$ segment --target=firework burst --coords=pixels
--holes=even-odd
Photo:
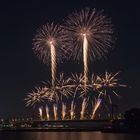
[[[81,60],[82,54],[84,53],[83,57],[87,55],[90,59],[91,60],[98,58],[105,57],[105,55],[112,46],[113,40],[113,26],[111,20],[103,14],[103,11],[97,11],[96,9],[92,9],[86,8],[78,12],[74,12],[70,15],[68,17],[65,24],[65,28],[69,31],[69,36],[71,36],[73,40],[73,45],[71,45],[72,55],[73,56],[75,60]],[[84,46],[85,44],[85,48]]]
[[[28,93],[27,97],[24,99],[26,102],[26,106],[35,106],[36,104],[44,102],[46,99],[51,100],[52,100],[52,99],[50,95],[51,94],[51,90],[49,88],[45,87],[44,88],[38,87],[40,88],[36,88],[36,90],[31,93]]]
[[[52,81],[52,86],[55,87],[56,73],[56,66],[58,59],[59,61],[61,57],[59,56],[63,56],[61,55],[66,53],[63,53],[65,45],[68,43],[67,39],[67,35],[63,27],[58,25],[55,25],[53,22],[52,24],[48,24],[43,26],[43,27],[39,29],[37,34],[33,40],[33,49],[35,53],[39,58],[43,60],[44,63],[48,63],[49,64],[51,59],[51,63]]]
[[[65,28],[69,31],[69,35],[73,38],[72,43],[74,45],[71,45],[72,55],[75,58],[73,59],[79,60],[83,57],[80,56],[83,54],[84,72],[84,83],[85,93],[86,91],[86,87],[88,80],[88,59],[94,60],[92,59],[95,58],[100,58],[106,54],[111,47],[112,42],[113,44],[112,37],[113,32],[112,28],[112,24],[110,19],[103,15],[103,12],[96,11],[95,9],[91,9],[87,8],[78,13],[77,11],[71,14],[66,21],[66,26]]]
[[[62,75],[61,73],[59,77],[56,81],[56,87],[57,93],[60,93],[61,97],[64,96],[64,97],[68,97],[72,94],[72,90],[71,90],[73,86],[71,83],[71,78],[67,78],[67,79],[64,78],[64,74],[62,72]]]
[[[100,89],[102,87],[101,82],[102,81],[100,77],[100,76],[97,75],[97,76],[94,74],[92,74],[89,85],[91,86],[89,87],[95,91],[99,91],[97,90]]]
[[[103,96],[107,96],[109,100],[110,103],[112,103],[111,97],[109,93],[110,93],[110,91],[114,93],[115,95],[119,97],[118,93],[115,91],[116,88],[121,87],[127,87],[127,85],[121,84],[119,81],[118,77],[117,77],[119,73],[120,72],[115,73],[115,74],[107,72],[104,73],[106,74],[99,77],[101,78],[97,79],[100,81],[100,87],[99,91],[100,89],[100,93],[99,97],[103,95]]]
[[[85,85],[84,76],[81,72],[81,74],[77,75],[79,74],[72,74],[71,81],[72,81],[73,93],[74,93],[73,96],[75,98],[78,92],[79,96],[80,97],[86,96],[89,89],[90,88],[88,84],[86,83]]]

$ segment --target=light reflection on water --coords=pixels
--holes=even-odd
[[[109,133],[93,132],[0,132],[0,140],[140,140],[140,134],[119,134]]]

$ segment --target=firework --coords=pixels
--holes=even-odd
[[[79,74],[72,74],[71,81],[73,82],[71,82],[73,86],[73,88],[74,98],[75,98],[77,93],[80,93],[80,97],[83,97],[83,94],[84,96],[86,92],[84,91],[87,91],[87,84],[85,88],[84,82],[84,78],[83,74],[77,75]]]
[[[84,40],[83,43],[83,55],[84,69],[84,85],[85,91],[86,93],[86,88],[88,77],[88,66],[87,62],[89,61],[87,61],[88,55],[88,43],[87,39],[86,34],[83,34],[84,39],[82,40]]]
[[[97,75],[97,76],[94,74],[92,74],[89,85],[90,85],[90,89],[91,87],[94,91],[98,91],[98,89],[100,89],[102,87],[101,82],[102,81],[100,76]]]
[[[117,96],[119,96],[115,89],[119,87],[126,87],[126,85],[122,84],[120,84],[118,77],[117,77],[119,73],[112,74],[112,73],[105,72],[105,74],[100,76],[93,74],[86,85],[86,93],[85,91],[84,78],[83,74],[77,75],[79,74],[72,74],[72,77],[68,78],[65,79],[63,74],[61,74],[59,79],[56,80],[56,82],[55,89],[51,87],[52,88],[47,88],[49,87],[46,82],[43,88],[36,88],[36,90],[31,93],[29,93],[25,99],[26,101],[26,105],[29,106],[34,106],[39,103],[45,102],[46,100],[49,101],[55,101],[55,104],[53,104],[53,108],[54,118],[56,120],[58,119],[58,115],[57,111],[58,111],[57,105],[59,105],[59,103],[62,103],[61,117],[63,121],[64,120],[66,116],[66,110],[67,106],[63,102],[63,97],[66,97],[65,100],[68,99],[72,100],[70,107],[70,119],[74,119],[76,117],[75,114],[75,106],[78,101],[80,97],[85,97],[82,102],[81,107],[80,115],[80,119],[84,119],[85,115],[86,105],[87,107],[88,103],[87,99],[90,99],[90,101],[95,102],[91,117],[93,119],[97,110],[101,104],[101,100],[105,99],[106,97],[108,98],[110,103],[112,103],[111,99],[111,95],[110,92],[112,92]],[[50,109],[46,104],[46,112],[47,120],[49,120],[49,113]],[[86,97],[84,96],[87,92],[90,93]],[[95,97],[97,100],[94,101]]]
[[[41,120],[43,120],[43,118],[42,107],[39,107],[39,115]]]
[[[62,120],[64,120],[66,115],[66,104],[64,103],[62,103]]]
[[[97,99],[97,100],[93,109],[93,110],[92,114],[91,119],[94,119],[95,115],[95,114],[101,103],[101,99]]]
[[[57,105],[55,103],[53,106],[54,120],[57,120],[58,118],[57,109]]]
[[[126,85],[122,84],[119,83],[119,80],[117,76],[118,76],[119,72],[115,73],[115,74],[107,72],[106,71],[104,76],[103,74],[99,79],[101,87],[100,85],[100,95],[98,96],[104,95],[102,96],[107,96],[109,100],[110,103],[112,103],[112,102],[110,94],[107,93],[110,92],[110,91],[114,93],[115,95],[119,97],[118,93],[115,91],[116,88],[121,87],[128,87]]]
[[[105,53],[107,53],[109,48],[111,48],[112,40],[112,35],[113,33],[111,20],[103,15],[103,12],[96,11],[95,9],[91,9],[87,8],[78,13],[77,11],[71,14],[66,21],[66,27],[65,27],[69,32],[70,36],[72,36],[73,40],[73,45],[71,45],[72,49],[72,54],[74,57],[74,59],[80,60],[82,52],[83,52],[84,73],[84,81],[85,93],[86,91],[86,85],[88,81],[88,59],[94,60],[92,59],[95,58],[102,58],[100,57],[105,56]]]
[[[50,97],[50,93],[51,93],[49,88],[46,87],[42,88],[38,87],[40,88],[36,88],[36,90],[31,93],[30,92],[24,100],[26,101],[26,106],[34,106],[38,103],[40,103],[44,102],[45,99],[52,100],[51,95]]]
[[[39,115],[41,120],[43,120],[42,114],[46,111],[46,116],[47,120],[50,120],[50,116],[53,112],[54,120],[58,120],[60,118],[64,121],[67,117],[72,120],[76,118],[85,119],[88,112],[91,112],[91,119],[94,119],[96,112],[100,106],[102,102],[107,97],[110,103],[112,102],[111,99],[110,91],[114,93],[117,96],[119,96],[115,89],[119,87],[126,87],[126,85],[120,84],[118,77],[118,73],[113,74],[107,72],[103,75],[97,75],[93,74],[90,79],[89,76],[88,63],[96,59],[104,58],[110,49],[111,49],[114,42],[114,35],[113,26],[110,18],[104,15],[103,11],[98,11],[94,9],[85,8],[79,12],[75,11],[65,20],[65,26],[56,25],[53,23],[44,25],[38,30],[36,35],[33,41],[33,50],[36,55],[46,64],[51,64],[51,81],[49,85],[45,83],[45,87],[37,88],[31,93],[29,93],[25,99],[26,103],[26,106],[35,106],[38,104],[45,103],[46,105],[45,111],[41,111],[43,108],[39,106]],[[64,77],[64,74],[60,74],[59,79],[56,75],[57,67],[57,63],[62,60],[63,56],[67,57],[69,52],[69,56],[74,58],[74,60],[82,60],[84,69],[84,71],[81,75],[76,74],[72,74],[72,76],[67,78]],[[92,102],[93,107],[91,111],[90,109],[91,105],[88,103]],[[62,102],[68,100],[69,104]],[[55,101],[52,103],[48,105],[49,101]],[[79,108],[82,109],[77,112],[75,111]],[[83,102],[79,106],[78,102]],[[87,112],[86,110],[88,105],[89,107]],[[58,116],[61,115],[61,117]]]
[[[98,11],[95,9],[86,8],[78,12],[76,11],[69,15],[66,21],[65,22],[65,27],[69,32],[69,36],[71,36],[73,40],[73,45],[71,45],[72,54],[75,60],[80,60],[84,49],[85,49],[86,54],[88,51],[88,56],[90,60],[93,60],[93,58],[98,58],[105,57],[105,55],[112,46],[113,41],[114,43],[113,34],[113,26],[111,20],[111,19],[104,15],[103,11]],[[85,43],[85,47],[84,45]]]
[[[122,84],[119,83],[119,79],[117,77],[119,73],[120,72],[115,73],[115,74],[107,72],[105,72],[105,74],[102,78],[102,84],[103,86],[112,88],[113,87],[126,87],[126,85]]]
[[[61,55],[63,54],[65,54],[61,52],[65,50],[64,47],[68,42],[67,39],[67,34],[65,32],[64,28],[61,27],[63,26],[56,25],[55,26],[53,22],[52,24],[48,24],[43,26],[43,27],[39,29],[37,34],[33,40],[33,49],[35,53],[39,58],[43,60],[44,63],[48,63],[49,65],[50,61],[48,60],[51,60],[51,64],[52,78],[52,86],[55,87],[56,72],[56,68],[57,60],[59,60]]]
[[[63,73],[61,74],[60,75],[59,79],[56,80],[56,88],[54,88],[58,91],[57,92],[61,94],[61,98],[63,96],[67,97],[71,95],[72,94],[72,90],[71,90],[74,85],[71,84],[71,78],[67,78],[67,79],[64,78],[64,74]]]
[[[85,110],[87,105],[87,99],[85,97],[82,103],[81,114],[80,118],[81,120],[84,119]]]
[[[71,104],[70,115],[70,119],[73,120],[74,118],[75,113],[74,112],[75,108],[74,101],[72,101]]]
[[[50,120],[49,109],[47,105],[46,106],[46,114],[47,120]]]
[[[56,71],[56,53],[55,48],[52,41],[51,43],[50,41],[51,53],[51,64],[52,68],[51,66],[52,76],[52,87],[54,88],[55,87],[55,83]]]

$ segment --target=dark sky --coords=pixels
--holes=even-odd
[[[55,0],[46,0],[46,2],[41,2],[40,0],[31,2],[12,1],[8,1],[0,2],[0,70],[0,117],[27,116],[29,116],[33,113],[29,112],[33,109],[25,107],[24,99],[27,93],[31,91],[35,86],[39,86],[41,82],[47,80],[50,74],[50,69],[46,66],[33,54],[32,49],[32,40],[36,32],[37,27],[38,28],[47,22],[60,22],[69,14],[74,10],[79,10],[85,7],[95,8],[100,9],[104,9],[105,13],[112,18],[113,23],[115,27],[115,35],[117,36],[117,40],[115,45],[115,49],[108,55],[108,59],[101,62],[95,62],[94,66],[95,71],[105,71],[106,69],[111,72],[121,71],[120,76],[122,82],[126,83],[132,87],[130,88],[120,90],[120,95],[122,95],[122,98],[117,100],[120,107],[122,111],[126,110],[133,107],[140,107],[140,94],[139,90],[140,84],[140,67],[139,63],[140,59],[140,26],[140,15],[139,4],[133,1],[128,1],[122,2],[122,0]],[[80,66],[73,63],[68,62],[67,64],[60,64],[59,71],[65,71],[68,73],[76,71],[74,68],[76,67],[79,71]]]

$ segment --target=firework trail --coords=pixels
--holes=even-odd
[[[52,80],[52,86],[54,89],[55,85],[56,71],[56,53],[54,45],[52,41],[50,43],[51,57],[51,66]]]
[[[87,104],[87,99],[85,97],[82,103],[81,114],[80,119],[83,120],[84,118],[85,111]]]
[[[43,120],[43,118],[42,107],[39,107],[39,115],[41,120]]]
[[[53,106],[54,120],[56,120],[58,119],[57,116],[58,118],[57,114],[58,116],[57,111],[57,105],[55,103]]]
[[[74,111],[75,109],[74,102],[73,100],[71,104],[70,115],[70,119],[73,120],[74,118]]]
[[[64,103],[62,103],[62,120],[64,120],[66,115],[66,104]]]
[[[95,102],[95,106],[92,113],[91,119],[94,119],[95,115],[95,114],[101,103],[101,99],[97,99],[96,104]]]
[[[87,39],[86,34],[83,34],[84,39],[83,44],[83,55],[84,69],[84,83],[85,93],[86,91],[86,87],[88,79],[88,59],[87,61],[88,55],[88,43]]]
[[[49,109],[47,104],[46,106],[46,114],[47,120],[50,120]]]

